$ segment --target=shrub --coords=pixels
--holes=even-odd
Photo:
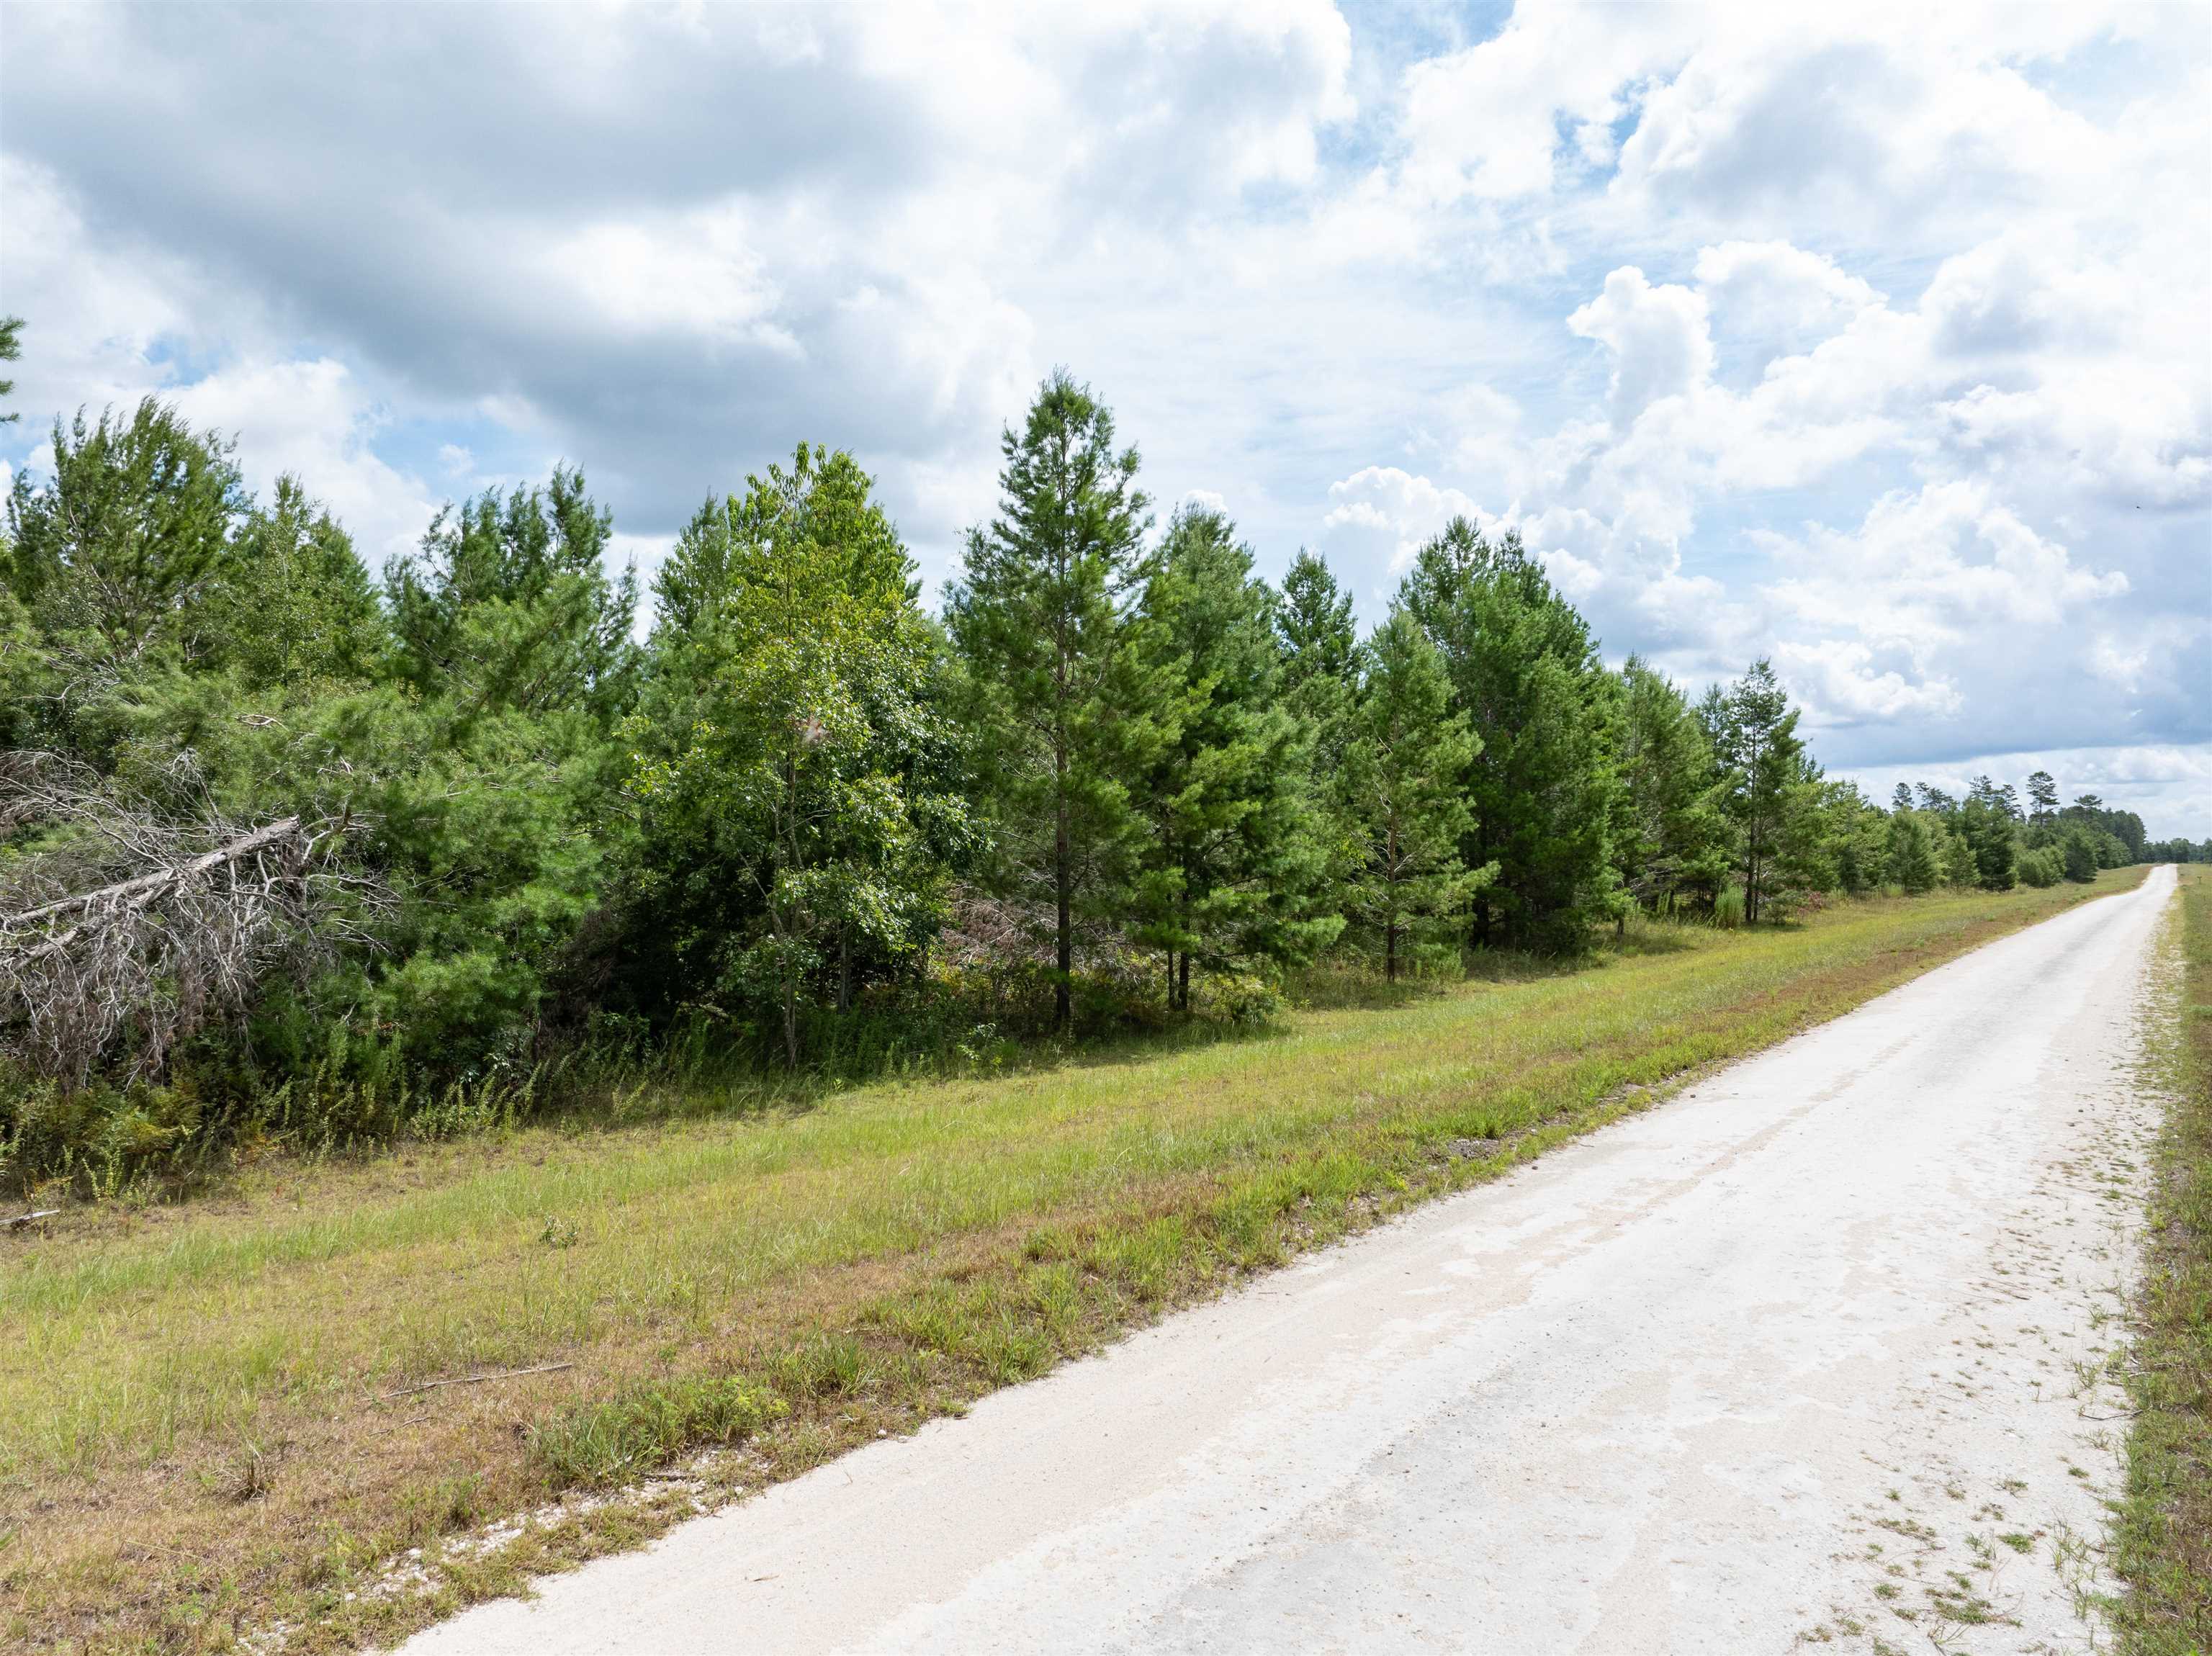
[[[2092,834],[2086,829],[2073,827],[2063,835],[2059,848],[2062,856],[2064,878],[2080,883],[2094,883],[2100,867],[2100,847]]]

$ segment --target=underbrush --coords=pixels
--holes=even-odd
[[[186,1056],[166,1083],[100,1082],[74,1089],[0,1065],[0,1191],[40,1201],[177,1198],[277,1156],[320,1162],[544,1125],[605,1126],[801,1107],[839,1089],[878,1080],[998,1074],[1026,1065],[1264,1027],[1284,1004],[1270,986],[1241,980],[1206,984],[1192,1016],[1170,1016],[1111,971],[1085,974],[1077,986],[1078,1034],[1055,1037],[1048,1028],[1050,986],[1015,974],[944,975],[925,985],[882,987],[843,1012],[813,1007],[802,1014],[804,1067],[790,1071],[766,1028],[710,1005],[690,1005],[658,1030],[643,1020],[600,1013],[577,1027],[514,1041],[513,1053],[441,1076],[377,1055],[321,1061],[286,1081],[261,1081],[221,1052]]]
[[[2114,1612],[2120,1644],[2134,1656],[2200,1656],[2212,1647],[2212,870],[2185,867],[2180,872],[2180,981],[2175,989],[2178,1018],[2153,1059],[2172,1103],[2156,1156],[2137,1334],[2127,1373],[2136,1415],[2128,1446],[2128,1490],[2115,1537],[2118,1568],[2129,1587]]]
[[[0,1192],[45,1205],[68,1200],[171,1200],[203,1192],[274,1157],[325,1162],[555,1123],[584,1129],[802,1107],[844,1089],[887,1079],[921,1080],[1006,1074],[1072,1061],[1119,1062],[1267,1030],[1294,1006],[1319,1010],[1404,1007],[1466,982],[1516,983],[1584,968],[1597,958],[1691,948],[1706,924],[1639,915],[1595,936],[1589,952],[1565,956],[1431,943],[1412,952],[1397,981],[1388,981],[1370,952],[1349,945],[1274,982],[1246,974],[1201,976],[1188,1013],[1169,1011],[1152,962],[1134,956],[1107,960],[1078,976],[1073,1034],[1050,1030],[1051,979],[1041,968],[938,974],[925,983],[878,986],[843,1012],[816,1006],[802,1012],[803,1068],[788,1070],[772,1028],[708,1004],[689,1005],[664,1026],[604,1011],[562,1033],[516,1039],[510,1052],[455,1075],[431,1075],[379,1054],[340,1053],[279,1083],[260,1081],[219,1048],[185,1056],[166,1084],[96,1083],[74,1090],[0,1066]]]

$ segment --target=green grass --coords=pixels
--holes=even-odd
[[[2136,1416],[2129,1441],[2127,1496],[2116,1534],[2117,1559],[2129,1589],[2114,1612],[2120,1647],[2136,1656],[2197,1656],[2212,1648],[2212,868],[2182,868],[2172,1021],[2154,1054],[2154,1073],[2172,1100],[2156,1155],[2145,1274],[2129,1373]]]
[[[544,1568],[643,1538],[690,1508],[675,1494],[576,1509],[489,1558],[440,1550],[454,1532],[579,1487],[617,1483],[708,1445],[734,1447],[703,1474],[716,1489],[787,1477],[882,1432],[900,1432],[1411,1203],[1470,1184],[1650,1101],[1699,1068],[1765,1046],[2002,932],[2139,879],[2133,869],[2081,889],[1843,904],[1784,930],[1652,930],[1587,968],[1299,1013],[1262,1035],[1160,1042],[1000,1077],[860,1087],[806,1109],[598,1131],[538,1127],[345,1164],[273,1163],[200,1204],[88,1210],[50,1234],[0,1246],[0,1637],[28,1647],[216,1649],[273,1618],[295,1623],[295,1650],[383,1639]],[[384,1560],[422,1546],[433,1587],[425,1596],[362,1594]]]

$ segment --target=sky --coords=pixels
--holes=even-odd
[[[807,440],[848,449],[869,469],[934,593],[995,501],[1000,434],[1056,365],[1092,385],[1139,449],[1160,520],[1190,499],[1226,510],[1271,574],[1312,548],[1379,620],[1412,551],[1456,513],[1524,536],[1618,660],[1637,651],[1694,688],[1771,656],[1828,767],[1885,798],[1895,780],[2019,779],[2034,767],[2142,814],[2154,836],[2212,837],[2212,5],[1377,6],[0,6],[0,307],[27,320],[0,466],[42,470],[52,415],[159,396],[234,437],[252,487],[294,472],[343,520],[372,566],[408,553],[441,502],[579,463],[647,575],[693,510]]]

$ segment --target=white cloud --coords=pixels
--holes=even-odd
[[[1781,643],[1773,651],[1773,658],[1786,683],[1808,704],[1815,726],[1929,716],[1943,718],[1957,712],[1962,701],[1958,688],[1948,679],[1936,677],[1916,683],[1895,668],[1880,670],[1874,652],[1867,644],[1846,640],[1829,639]]]
[[[1369,467],[1329,487],[1330,507],[1321,522],[1325,554],[1354,567],[1380,565],[1394,575],[1404,572],[1419,547],[1457,516],[1488,522],[1474,500],[1455,488],[1443,488],[1396,467]]]
[[[1604,343],[1613,356],[1607,402],[1608,414],[1615,430],[1625,431],[1653,403],[1665,398],[1686,397],[1705,388],[1715,364],[1706,300],[1702,294],[1678,285],[1651,286],[1640,269],[1627,265],[1608,274],[1600,296],[1570,314],[1566,326],[1578,336]]]
[[[371,444],[385,416],[340,361],[319,360],[240,363],[221,368],[172,392],[170,399],[195,426],[215,428],[234,439],[247,485],[265,498],[280,475],[293,474],[349,528],[370,568],[414,549],[436,507],[435,497],[418,479],[401,473],[377,456]]]
[[[1702,295],[1738,331],[1789,351],[1802,351],[1842,331],[1859,315],[1885,300],[1864,279],[1846,273],[1830,258],[1782,241],[1731,241],[1699,249],[1694,263],[1694,279]]]
[[[1801,542],[1771,534],[1762,537],[1790,574],[1767,589],[1780,610],[1802,619],[1846,628],[1878,646],[1902,649],[1925,664],[1978,632],[1997,628],[2051,628],[2129,589],[2125,574],[2076,568],[2066,547],[2039,535],[1978,482],[1960,481],[1925,486],[1914,494],[1888,494],[1872,505],[1858,530],[1844,533],[1815,527]]]

